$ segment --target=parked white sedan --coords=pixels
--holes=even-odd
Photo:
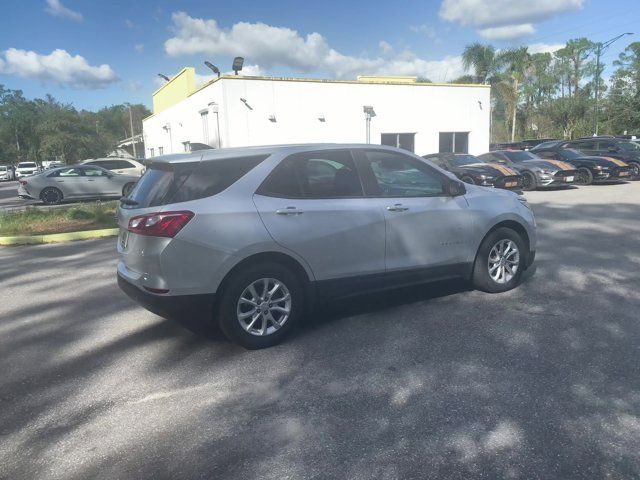
[[[144,165],[132,159],[118,158],[100,158],[89,160],[82,162],[83,165],[92,165],[101,167],[118,174],[130,175],[139,177],[143,175],[146,169]]]
[[[65,200],[104,198],[118,198],[129,195],[139,177],[127,175],[119,175],[97,166],[79,165],[61,167],[45,171],[19,180],[18,196],[27,199],[39,199],[46,204],[58,204]]]

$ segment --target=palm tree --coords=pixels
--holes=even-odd
[[[496,53],[494,47],[490,45],[485,45],[476,42],[465,47],[462,57],[463,66],[466,70],[473,69],[476,82],[486,84],[488,80],[496,71],[498,67]]]
[[[508,77],[508,81],[504,82],[501,90],[506,101],[507,106],[511,111],[511,118],[512,122],[511,129],[511,142],[515,142],[515,136],[517,109],[520,96],[520,86],[531,73],[531,57],[526,46],[518,48],[508,49],[500,52],[497,57],[497,63],[505,68],[505,72]],[[508,88],[504,87],[505,82]]]

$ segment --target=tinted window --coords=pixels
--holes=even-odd
[[[114,160],[110,162],[111,166],[107,168],[114,169],[124,169],[135,168],[135,166],[129,162],[125,160]]]
[[[30,162],[23,162],[18,164],[17,168],[37,168],[36,163]]]
[[[537,156],[528,152],[524,151],[509,151],[502,154],[509,159],[514,162],[519,162],[527,160],[533,160],[537,158]]]
[[[484,163],[481,159],[471,155],[456,155],[449,161],[455,166],[460,166],[473,164]]]
[[[602,140],[598,142],[598,148],[596,149],[603,151],[607,151],[610,149],[616,149],[616,144],[612,141],[602,141]]]
[[[537,152],[537,155],[542,158],[547,159],[558,159],[559,156],[556,153],[548,151],[539,151],[541,152]]]
[[[575,148],[581,150],[595,150],[595,141],[589,140],[591,141],[581,141],[570,144],[571,148]]]
[[[347,151],[324,151],[294,155],[282,161],[259,190],[259,193],[270,196],[283,197],[328,198],[339,198],[363,196],[363,190],[351,154]]]
[[[363,168],[369,168],[376,182],[374,195],[386,197],[420,197],[439,196],[444,193],[443,182],[441,176],[427,165],[404,156],[392,152],[372,151],[366,151]]]
[[[136,185],[130,196],[136,203],[132,208],[142,208],[189,201],[216,195],[227,188],[264,160],[268,156],[253,156],[201,162],[169,164],[165,163],[151,164],[146,172]]]

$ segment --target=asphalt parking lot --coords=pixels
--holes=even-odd
[[[27,205],[43,204],[41,202],[34,200],[26,200],[18,198],[17,194],[18,186],[18,181],[4,181],[0,183],[0,210],[21,208]]]
[[[539,223],[537,269],[518,290],[491,296],[453,283],[355,299],[321,310],[282,345],[262,351],[244,351],[208,331],[198,332],[193,318],[182,318],[182,324],[157,317],[133,304],[116,286],[114,239],[64,244],[0,249],[0,478],[222,478],[226,479],[373,478],[528,478],[552,479],[639,478],[640,470],[640,182],[528,193]]]

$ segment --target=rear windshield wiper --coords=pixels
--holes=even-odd
[[[120,203],[124,205],[134,206],[139,204],[137,201],[130,198],[124,197],[123,196],[120,200]]]

